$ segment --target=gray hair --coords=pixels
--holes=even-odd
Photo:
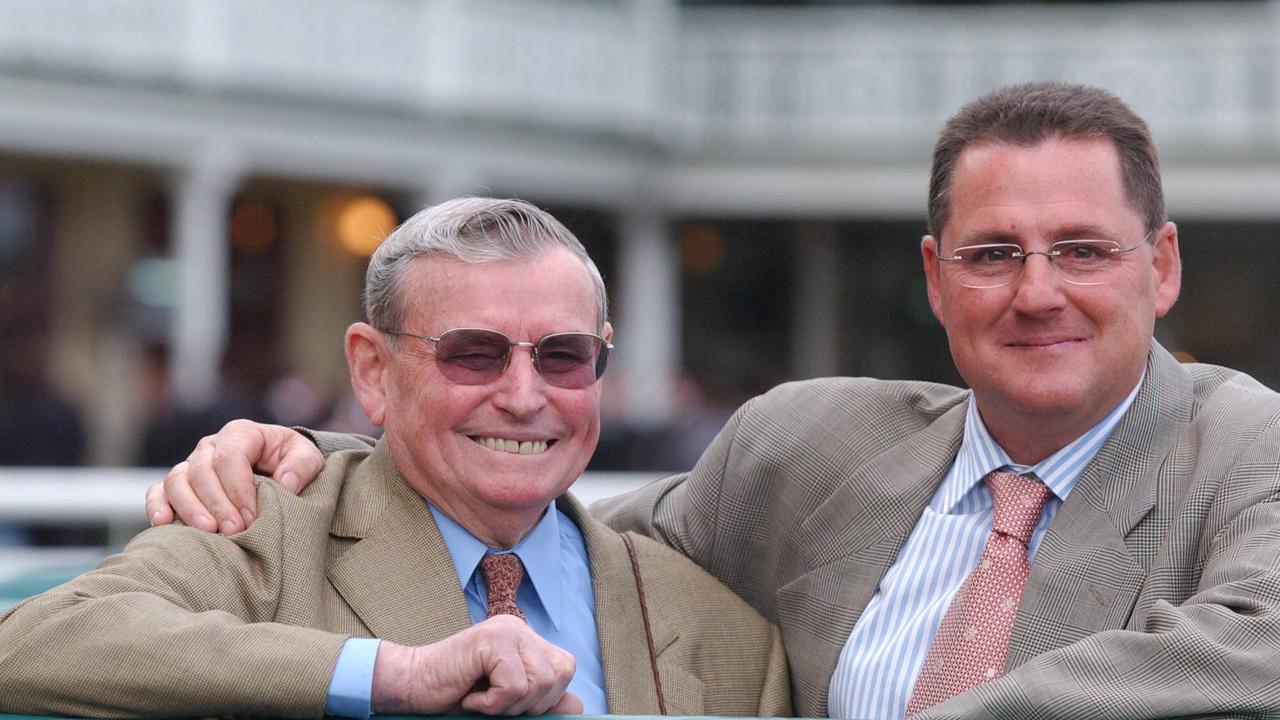
[[[553,248],[562,247],[580,259],[588,272],[597,296],[597,330],[602,329],[608,317],[607,297],[603,279],[597,267],[576,237],[549,213],[521,200],[474,197],[461,197],[424,209],[405,221],[381,243],[370,259],[363,298],[367,320],[374,327],[385,330],[402,330],[404,304],[401,297],[403,278],[412,261],[421,256],[443,256],[467,263],[480,263],[517,259],[532,259]]]

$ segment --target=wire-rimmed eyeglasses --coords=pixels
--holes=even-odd
[[[1010,243],[978,244],[956,248],[951,256],[938,255],[937,260],[948,264],[961,286],[979,289],[1005,287],[1019,277],[1027,259],[1035,254],[1045,256],[1057,276],[1067,283],[1086,286],[1105,284],[1120,265],[1125,254],[1132,252],[1152,236],[1149,234],[1139,243],[1127,248],[1112,240],[1090,239],[1063,240],[1052,243],[1048,251],[1026,251],[1018,245]]]
[[[531,348],[531,360],[540,376],[552,386],[569,389],[580,389],[595,384],[605,371],[609,352],[614,346],[599,335],[583,332],[562,332],[545,335],[535,342],[511,340],[501,332],[480,328],[455,328],[433,336],[383,329],[388,335],[414,338],[435,344],[435,365],[446,379],[459,385],[479,385],[494,381],[504,373],[509,363],[514,346]]]

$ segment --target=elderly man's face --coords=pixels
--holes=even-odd
[[[1044,430],[1062,433],[1066,442],[1094,425],[1125,398],[1141,377],[1156,318],[1164,315],[1176,300],[1181,276],[1175,229],[1171,222],[1157,230],[1154,246],[1142,241],[1147,232],[1141,217],[1126,201],[1117,152],[1109,140],[1054,140],[1030,148],[996,143],[971,147],[961,153],[953,178],[950,217],[940,240],[927,236],[921,246],[932,308],[946,329],[956,367],[974,391],[982,416],[998,440]],[[1045,256],[1027,257],[1020,276],[1006,287],[977,289],[959,285],[952,264],[939,264],[936,255],[950,256],[958,246],[988,243],[1015,243],[1027,251],[1047,251],[1054,241],[1084,238],[1105,239],[1139,249],[1125,255],[1104,284],[1085,286],[1065,283],[1053,270]],[[1014,458],[1025,463],[1043,458]]]
[[[536,519],[545,506],[569,487],[583,471],[599,439],[600,383],[573,390],[550,385],[535,371],[529,348],[514,347],[506,372],[491,382],[477,385],[456,384],[442,375],[434,362],[436,347],[429,341],[401,336],[394,347],[382,346],[386,359],[380,384],[385,390],[383,422],[396,465],[411,485],[445,512],[488,542],[481,527],[515,515]],[[597,333],[596,296],[583,262],[559,247],[534,259],[468,264],[449,259],[423,257],[412,262],[404,288],[407,310],[401,331],[434,337],[454,328],[486,328],[505,334],[512,341],[537,341],[547,334],[571,331]],[[525,444],[526,454],[502,448],[510,441]]]

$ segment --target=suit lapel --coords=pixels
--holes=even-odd
[[[1191,416],[1194,399],[1191,377],[1163,348],[1153,342],[1144,383],[1127,414],[1086,469],[1058,513],[1037,551],[1010,641],[1007,666],[1012,668],[1036,655],[1108,629],[1125,627],[1144,581],[1154,546],[1133,532],[1155,507],[1160,463]]]
[[[328,574],[331,583],[375,637],[412,645],[432,643],[466,629],[472,624],[453,562],[424,499],[406,483],[393,465],[385,440],[378,443],[344,489],[331,531],[332,535],[359,540],[329,565]]]
[[[856,623],[950,466],[961,442],[967,403],[961,402],[920,431],[901,440],[862,466],[850,465],[845,482],[806,520],[802,535],[806,571],[779,589],[777,595],[778,623],[784,630],[784,641],[792,671],[797,714],[804,716],[826,715],[828,687],[842,649]]]

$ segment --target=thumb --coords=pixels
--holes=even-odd
[[[583,701],[574,694],[566,691],[557,703],[548,710],[548,714],[555,715],[581,715],[584,711]]]
[[[308,485],[320,471],[324,463],[323,455],[310,439],[293,429],[277,425],[256,425],[261,445],[260,457],[255,466],[258,471],[268,474],[296,494]]]
[[[282,455],[279,462],[271,472],[273,477],[292,492],[299,493],[318,475],[324,465],[324,457],[317,447],[308,439],[301,435],[294,433],[296,440],[291,442]]]

